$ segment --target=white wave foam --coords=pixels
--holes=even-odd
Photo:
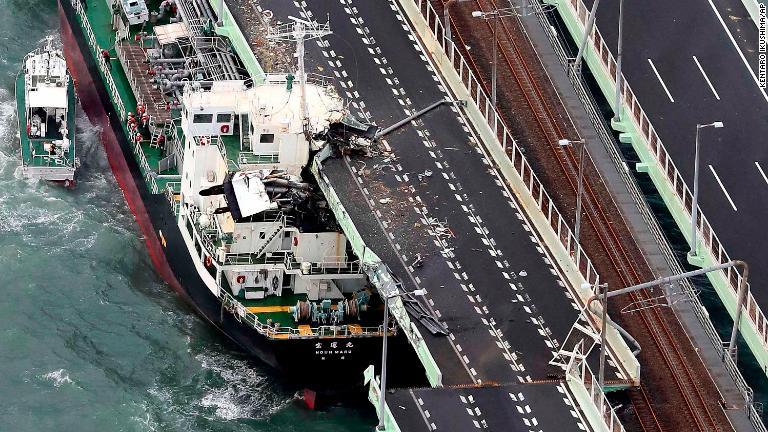
[[[60,370],[53,371],[46,374],[41,377],[53,383],[54,387],[58,388],[62,385],[67,384],[71,384],[75,383],[70,379],[68,372],[64,369],[58,369]]]
[[[224,381],[224,385],[210,388],[200,401],[200,405],[207,408],[213,408],[217,417],[227,420],[232,420],[244,418],[255,419],[265,418],[279,411],[288,405],[296,397],[277,393],[268,381],[267,377],[246,361],[233,358],[225,354],[219,353],[206,353],[196,356],[202,367],[217,373]]]

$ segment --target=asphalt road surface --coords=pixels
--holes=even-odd
[[[459,111],[444,106],[386,137],[393,156],[327,161],[328,175],[370,246],[388,263],[409,288],[427,288],[427,301],[452,332],[449,337],[434,338],[422,331],[442,370],[444,384],[525,383],[563,372],[547,364],[579,313],[551,259],[479,146],[476,138]],[[352,109],[380,126],[388,126],[412,112],[448,96],[395,2],[341,0],[305,3],[261,0],[261,7],[272,10],[278,20],[291,16],[324,20],[329,17],[333,34],[318,42],[307,42],[308,63],[316,73],[335,76],[338,92],[348,100]],[[375,235],[371,220],[375,219],[386,236]],[[419,255],[423,261],[422,267],[412,265]]]
[[[768,246],[763,226],[768,215],[768,97],[757,81],[757,29],[739,0],[692,0],[682,1],[649,0],[641,2],[625,1],[624,75],[689,187],[693,188],[695,138],[696,125],[722,121],[724,129],[707,128],[701,129],[700,190],[700,206],[730,257],[747,261],[750,266],[750,280],[753,293],[762,305],[768,304]],[[618,2],[600,2],[596,24],[615,55],[617,40]]]

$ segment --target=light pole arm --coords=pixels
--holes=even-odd
[[[443,14],[443,24],[445,37],[452,42],[452,36],[450,22],[450,16],[449,11],[452,4],[456,2],[456,0],[448,0],[444,7]]]
[[[617,290],[611,291],[606,294],[596,294],[590,297],[587,303],[586,309],[597,316],[600,312],[593,310],[593,303],[604,295],[608,298],[614,297],[647,288],[674,282],[691,277],[705,274],[710,272],[722,270],[733,267],[741,267],[743,272],[742,278],[737,293],[737,304],[736,315],[729,345],[729,350],[735,353],[735,346],[741,314],[748,289],[748,278],[749,272],[747,262],[740,260],[734,260],[714,266],[696,270],[662,278]]]
[[[683,273],[676,275],[664,277],[651,281],[612,291],[607,294],[608,298],[614,297],[643,289],[665,284],[679,281],[687,278],[705,274],[714,271],[722,270],[732,267],[741,266],[745,269],[747,264],[743,261],[737,260],[732,260],[732,261],[714,266]],[[596,295],[590,298],[590,303],[601,296]]]

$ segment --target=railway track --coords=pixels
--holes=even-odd
[[[560,126],[514,36],[513,31],[524,34],[519,18],[502,18],[498,22],[497,48],[500,61],[507,65],[534,116],[537,125],[547,142],[566,178],[571,191],[577,194],[578,157],[572,146],[565,149],[559,148],[558,140],[569,137]],[[702,431],[721,430],[704,395],[704,391],[675,338],[666,319],[657,308],[639,310],[637,314],[653,341],[654,349],[645,348],[645,356],[656,365],[664,365],[683,404],[690,427]],[[585,179],[583,202],[584,212],[601,246],[624,286],[628,286],[642,282],[641,269],[627,251],[589,181]],[[661,424],[643,386],[629,396],[643,431],[660,431],[669,430]],[[497,0],[474,0],[480,10],[488,12],[507,5],[499,5]],[[630,298],[634,303],[651,298],[646,291],[632,293]],[[469,54],[466,59],[480,76],[482,71]],[[466,46],[459,26],[453,25],[458,30],[453,33],[461,42],[461,46]],[[492,33],[494,25],[488,20],[483,21]],[[486,94],[490,94],[487,84],[483,83]],[[575,130],[572,124],[569,130]]]
[[[645,419],[647,421],[641,421],[639,424],[643,432],[662,432],[664,431],[654,411],[652,410],[650,402],[644,387],[641,385],[639,388],[631,390],[629,393],[629,397],[634,410],[637,417]]]

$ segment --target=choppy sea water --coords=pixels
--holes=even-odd
[[[303,431],[369,431],[376,422],[372,409],[363,400],[309,412],[296,397],[296,388],[288,388],[268,369],[244,355],[197,316],[155,275],[136,225],[113,178],[94,127],[83,113],[78,114],[78,150],[82,163],[76,189],[70,190],[46,183],[21,179],[18,170],[18,147],[13,83],[23,57],[48,35],[58,35],[58,16],[55,0],[0,0],[0,161],[0,431]]]

